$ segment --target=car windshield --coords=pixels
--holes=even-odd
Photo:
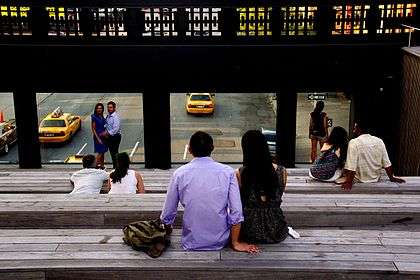
[[[43,122],[42,120],[41,127],[65,127],[66,125],[65,126],[65,121],[63,120],[44,120]]]
[[[191,96],[190,100],[195,101],[210,101],[210,96],[208,95],[191,95]]]
[[[276,142],[276,135],[274,134],[264,134],[265,138],[267,142]]]

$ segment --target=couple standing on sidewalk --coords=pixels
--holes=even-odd
[[[112,160],[114,170],[116,167],[116,156],[118,153],[119,147],[121,140],[120,116],[116,111],[116,104],[112,101],[108,101],[107,106],[108,115],[104,118],[104,105],[101,103],[96,104],[95,107],[94,112],[91,116],[92,124],[92,129],[94,144],[94,150],[97,155],[96,157],[97,167],[104,169],[104,157],[105,153],[109,150]]]

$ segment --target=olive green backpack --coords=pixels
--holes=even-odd
[[[159,257],[168,246],[170,245],[169,234],[165,228],[161,223],[159,219],[155,220],[149,221],[139,221],[131,223],[125,226],[123,230],[124,235],[123,240],[126,244],[130,246],[135,250],[142,251],[149,255],[150,257],[155,258]]]

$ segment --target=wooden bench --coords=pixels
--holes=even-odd
[[[72,171],[2,171],[0,174],[0,193],[70,193],[73,188],[69,182]],[[343,193],[340,187],[333,183],[328,183],[318,182],[311,179],[306,175],[295,175],[298,173],[307,173],[307,169],[289,169],[289,174],[287,188],[286,192],[291,193]],[[404,179],[409,183],[403,184],[392,183],[386,180],[382,180],[378,183],[362,184],[356,183],[351,193],[382,194],[411,194],[420,193],[420,177],[409,177]],[[166,193],[167,187],[173,170],[166,171],[158,170],[160,171],[140,170],[144,178],[146,192],[151,193]]]
[[[70,229],[0,230],[0,279],[112,279],[331,279],[418,279],[420,275],[420,229],[415,227],[396,230],[385,227],[366,230],[346,230],[334,228],[326,229],[297,229],[302,237],[296,240],[289,237],[281,244],[261,245],[262,252],[257,255],[233,252],[229,247],[221,251],[199,252],[184,252],[180,246],[180,231],[175,230],[171,238],[172,244],[159,259],[151,259],[145,253],[134,251],[123,243],[121,229]]]
[[[0,194],[0,227],[24,227],[29,228],[68,227],[119,227],[131,221],[158,218],[165,200],[165,194],[121,195],[94,195],[44,194]],[[285,194],[282,207],[290,224],[302,227],[322,227],[341,226],[345,227],[371,225],[386,225],[401,221],[420,224],[420,195],[370,195],[345,193],[343,194]],[[182,208],[178,217],[178,226],[182,213]]]

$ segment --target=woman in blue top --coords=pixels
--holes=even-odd
[[[103,115],[104,111],[104,105],[101,103],[97,103],[94,112],[91,116],[92,124],[92,129],[94,144],[94,152],[97,153],[96,159],[97,161],[97,167],[104,168],[104,154],[108,151],[108,147],[105,144],[105,140],[102,135],[105,131],[106,120]]]

